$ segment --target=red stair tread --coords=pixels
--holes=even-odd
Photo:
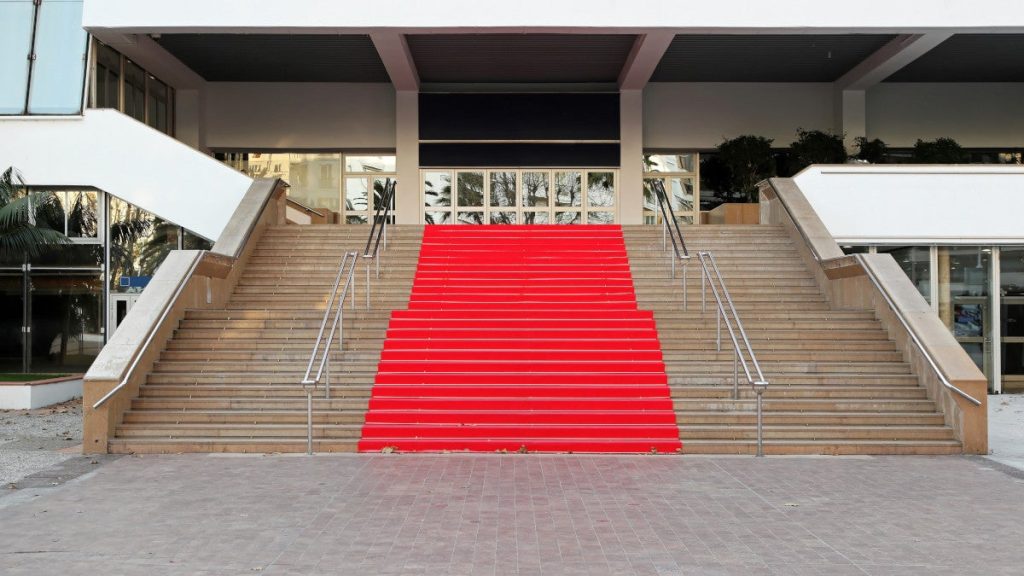
[[[386,447],[410,451],[429,451],[674,452],[681,448],[653,313],[638,309],[621,227],[613,225],[563,227],[521,225],[476,227],[426,226],[408,309],[392,313],[359,445],[361,451],[378,451]]]

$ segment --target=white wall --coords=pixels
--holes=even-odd
[[[928,140],[940,137],[953,137],[964,147],[994,147],[1003,146],[1024,147],[1024,83],[882,83],[870,89],[867,95],[867,132],[869,138],[880,138],[891,146],[905,147],[913,145],[918,138]]]
[[[833,85],[825,83],[650,83],[644,91],[644,148],[713,148],[725,139],[747,134],[759,135],[775,139],[775,147],[786,147],[795,140],[797,128],[831,130],[834,122]]]
[[[941,0],[864,0],[855,6],[845,3],[816,0],[775,0],[771,2],[752,2],[748,0],[720,0],[713,2],[682,2],[675,0],[522,0],[511,2],[460,0],[376,0],[370,5],[362,2],[331,0],[86,0],[83,21],[86,28],[122,28],[147,31],[174,28],[181,32],[242,27],[274,29],[291,28],[333,29],[407,27],[496,27],[510,29],[525,27],[563,27],[569,29],[636,27],[706,29],[729,27],[752,29],[783,28],[796,30],[819,27],[841,32],[845,29],[907,27],[918,29],[934,27],[987,27],[997,29],[1024,25],[1024,13],[1018,0],[973,0],[968,8],[963,1]]]
[[[0,157],[4,165],[17,167],[30,185],[73,186],[90,186],[98,188],[212,240],[217,239],[252,182],[250,178],[168,136],[114,110],[89,109],[83,116],[48,117],[12,117],[0,119]]]
[[[870,166],[845,165],[841,166],[813,166],[798,174],[794,179],[833,236],[841,243],[985,244],[1024,243],[1024,228],[1021,217],[1024,212],[1024,167],[996,166]]]
[[[390,84],[376,83],[208,83],[205,95],[205,145],[212,149],[275,149],[302,148],[356,149],[395,149],[395,92]]]

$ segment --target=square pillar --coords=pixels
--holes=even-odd
[[[866,90],[845,90],[837,89],[835,93],[834,111],[835,119],[834,129],[837,134],[843,136],[845,145],[848,152],[852,153],[856,152],[855,141],[858,137],[866,137]]]
[[[397,186],[395,203],[397,215],[396,224],[419,224],[422,210],[420,197],[419,152],[418,91],[396,91],[396,126]]]
[[[643,224],[643,97],[642,90],[621,90],[620,95],[620,169],[618,186],[619,222],[625,225]]]

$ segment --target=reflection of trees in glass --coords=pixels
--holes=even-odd
[[[146,241],[152,232],[155,218],[150,214],[142,209],[117,199],[111,201],[110,246],[110,268],[114,279],[123,276],[141,276],[141,271],[140,257]]]
[[[483,225],[483,212],[458,212],[457,222],[461,224],[470,224]]]
[[[484,177],[484,172],[460,172],[457,178],[458,200],[459,206],[474,207],[483,207]]]
[[[581,216],[580,212],[557,212],[555,220],[557,224],[579,224],[581,221]]]
[[[588,183],[588,205],[594,207],[609,207],[614,205],[615,191],[614,187],[613,174],[609,172],[589,172],[587,177]]]
[[[516,212],[490,212],[490,224],[516,224]]]
[[[555,193],[557,206],[579,206],[582,204],[581,183],[581,174],[578,172],[555,172]]]
[[[490,206],[495,207],[514,207],[516,204],[516,172],[512,171],[497,171],[491,172],[490,185],[491,183],[490,200]]]
[[[523,224],[545,224],[549,223],[549,214],[546,212],[523,212]]]
[[[425,224],[448,224],[451,220],[451,212],[443,211],[445,212],[425,212]]]
[[[13,168],[9,168],[0,175],[0,261],[20,263],[37,256],[49,247],[65,244],[70,241],[63,235],[63,210],[55,194],[51,192],[28,192],[24,181],[19,173]]]
[[[83,366],[88,364],[100,344],[102,320],[100,282],[97,276],[88,277],[60,275],[32,279],[34,294],[32,325],[35,333],[33,339],[34,355],[45,355],[57,366]],[[69,357],[78,357],[70,362]]]
[[[523,181],[523,201],[522,203],[524,207],[544,207],[548,206],[549,185],[547,172],[524,172],[522,177]]]
[[[442,207],[451,205],[451,174],[447,172],[426,172],[424,183],[424,198],[425,206],[430,207]]]

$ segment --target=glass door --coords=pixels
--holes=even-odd
[[[26,275],[23,269],[19,267],[2,267],[0,271],[0,372],[15,372],[28,370],[28,361],[25,351],[27,335],[24,329],[26,325],[25,294]]]
[[[617,171],[604,169],[569,168],[563,169],[527,168],[461,169],[424,169],[421,174],[422,220],[425,224],[584,224],[609,224],[617,221]]]
[[[952,331],[954,336],[992,383],[994,379],[992,342],[994,338],[998,338],[990,315],[992,311],[991,292],[992,267],[991,248],[976,246],[955,246],[938,248],[939,274],[938,282],[939,292],[938,308],[940,317]]]
[[[700,224],[699,163],[697,153],[687,153],[669,154],[644,154],[644,223],[650,225],[661,224],[663,218],[658,206],[653,187],[654,181],[660,181],[669,195],[673,213],[680,225]]]
[[[1024,390],[1024,247],[1001,247],[999,251],[1000,273],[1000,331],[1002,390],[1016,392]]]

